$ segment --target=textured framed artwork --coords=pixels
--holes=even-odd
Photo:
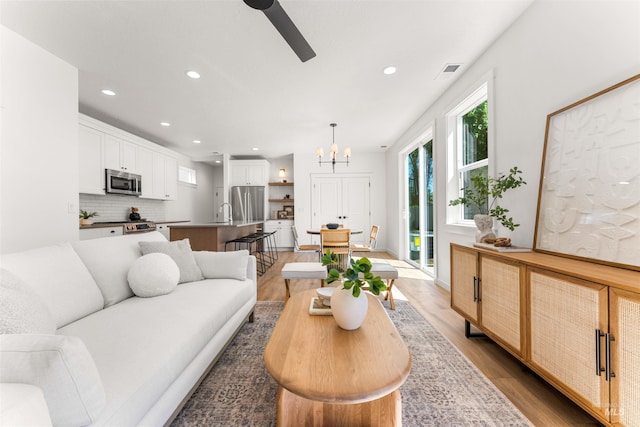
[[[640,270],[640,74],[548,115],[547,119],[534,243],[534,250],[633,269]]]

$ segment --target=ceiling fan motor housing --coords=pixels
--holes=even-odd
[[[246,4],[251,7],[258,10],[265,10],[270,8],[273,4],[275,0],[244,0],[245,4]]]

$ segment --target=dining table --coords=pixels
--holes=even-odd
[[[314,235],[320,235],[320,229],[308,229],[307,232],[307,234]],[[351,236],[352,235],[362,234],[364,232],[361,230],[357,230],[351,229],[350,232]],[[321,230],[330,230],[327,228],[325,228]]]

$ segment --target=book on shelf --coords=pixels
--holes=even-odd
[[[331,307],[326,306],[322,303],[318,297],[313,297],[310,302],[309,311],[309,315],[332,315]]]

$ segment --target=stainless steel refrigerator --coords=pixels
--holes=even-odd
[[[231,201],[234,221],[261,221],[265,220],[265,186],[235,186],[231,188]]]

